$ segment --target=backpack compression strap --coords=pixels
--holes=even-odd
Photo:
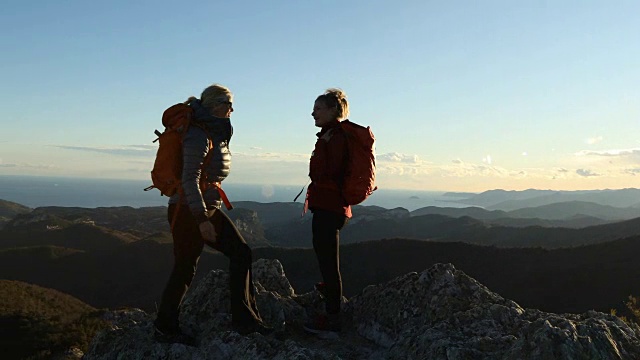
[[[201,187],[204,191],[205,190],[212,188],[216,189],[218,191],[220,198],[228,210],[232,210],[233,206],[230,202],[226,194],[222,188],[220,182],[215,182],[211,183],[203,183]]]

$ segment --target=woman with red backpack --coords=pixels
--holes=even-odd
[[[342,285],[339,261],[339,233],[351,216],[351,207],[344,198],[342,192],[348,160],[348,145],[346,135],[340,123],[347,118],[350,111],[346,95],[341,89],[328,89],[325,93],[317,97],[314,104],[312,115],[315,121],[315,126],[321,128],[310,160],[309,174],[311,182],[308,188],[306,201],[309,209],[313,214],[312,225],[313,245],[324,282],[317,285],[325,298],[327,314],[316,317],[304,325],[304,330],[321,335],[335,334],[341,330],[340,311],[342,295]]]

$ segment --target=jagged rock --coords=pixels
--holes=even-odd
[[[134,326],[147,320],[148,316],[145,312],[139,309],[132,308],[134,309],[123,309],[111,311],[108,311],[102,314],[102,319],[106,321],[110,324],[113,329],[130,328],[128,327]]]
[[[438,264],[420,273],[409,273],[382,285],[370,286],[344,304],[344,327],[339,339],[328,341],[304,334],[300,326],[308,316],[322,310],[323,302],[319,293],[296,294],[287,279],[279,261],[262,259],[254,263],[254,283],[261,315],[272,326],[281,328],[286,321],[285,341],[255,333],[244,337],[230,330],[228,273],[219,270],[211,271],[187,294],[181,313],[181,323],[183,331],[196,337],[200,343],[196,348],[178,344],[161,344],[154,342],[152,335],[152,316],[138,310],[122,311],[112,316],[114,325],[109,330],[98,333],[84,359],[357,359],[439,359],[456,360],[487,359],[540,359],[640,359],[640,328],[628,325],[615,316],[594,312],[582,314],[555,314],[522,308],[517,304],[494,293],[450,264]]]
[[[579,315],[569,314],[560,315],[524,309],[514,302],[502,298],[449,264],[438,264],[420,274],[411,273],[383,285],[368,287],[349,304],[359,334],[389,349],[388,358],[438,359],[640,359],[640,328],[629,326],[615,316],[594,312]]]
[[[254,280],[260,283],[266,290],[275,292],[282,297],[291,297],[295,296],[294,290],[286,276],[281,263],[275,259],[260,259],[254,263],[252,269]]]
[[[83,358],[84,354],[81,350],[76,347],[72,347],[62,353],[54,355],[53,355],[48,359],[53,360],[79,360]]]

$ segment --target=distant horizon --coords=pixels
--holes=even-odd
[[[86,207],[101,207],[124,206],[140,207],[155,206],[166,206],[168,199],[157,190],[143,191],[152,182],[145,180],[39,176],[9,175],[0,175],[0,198],[30,207],[57,206]],[[455,203],[451,197],[442,197],[445,192],[422,190],[379,189],[362,204],[391,208],[402,207],[411,210],[426,206],[441,206],[446,203],[450,207],[462,207],[462,204]],[[230,182],[223,185],[231,201],[282,202],[292,202],[304,185],[244,184]],[[304,195],[296,200],[301,204],[304,200]]]

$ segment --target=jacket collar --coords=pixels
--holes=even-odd
[[[220,119],[229,121],[229,118],[219,118],[212,115],[209,112],[204,106],[202,106],[201,102],[198,98],[198,100],[195,100],[190,103],[191,108],[194,110],[194,120],[202,122],[210,121],[213,119]]]
[[[330,130],[336,128],[340,127],[340,121],[336,120],[336,121],[330,123],[322,127],[320,131],[316,134],[319,139],[321,137]]]
[[[233,128],[230,121],[230,118],[219,118],[214,116],[210,114],[206,108],[202,106],[200,100],[195,100],[190,103],[190,105],[194,111],[194,120],[205,125],[209,131],[222,135],[223,139],[228,142],[231,138],[233,134]]]

